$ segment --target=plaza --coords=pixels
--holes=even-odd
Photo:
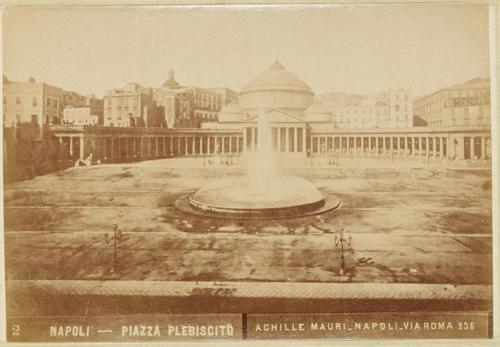
[[[320,216],[281,220],[257,221],[214,219],[187,214],[176,209],[173,203],[180,195],[192,193],[205,183],[221,175],[241,175],[243,169],[239,166],[206,168],[199,159],[167,159],[139,163],[106,165],[74,168],[5,186],[5,212],[6,272],[7,280],[83,280],[226,281],[339,282],[491,284],[491,172],[487,170],[449,170],[440,168],[400,169],[307,169],[289,168],[284,171],[310,180],[324,195],[333,195],[342,201],[342,207],[337,211]],[[338,274],[340,250],[334,245],[333,234],[341,225],[352,235],[352,244],[346,251],[346,264],[353,264],[363,256],[374,259],[374,265],[358,267],[343,277]],[[118,224],[125,238],[119,243],[118,270],[112,273],[112,248],[104,242],[104,234],[111,232],[113,223]]]

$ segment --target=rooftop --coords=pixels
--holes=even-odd
[[[309,86],[295,75],[289,71],[277,60],[269,67],[269,69],[260,74],[242,88],[241,93],[266,90],[291,90],[305,92],[310,94],[314,94]]]

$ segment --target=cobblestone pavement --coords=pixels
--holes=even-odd
[[[211,282],[165,281],[103,281],[81,280],[15,280],[7,282],[7,289],[11,291],[20,292],[35,290],[42,290],[52,294],[71,295],[128,296],[184,297],[188,296],[205,295],[246,298],[285,298],[308,299],[423,299],[458,300],[492,300],[492,286],[488,285],[415,284],[403,283],[301,283],[275,282]]]

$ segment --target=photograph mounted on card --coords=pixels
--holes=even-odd
[[[3,9],[3,91],[4,231],[7,332],[8,341],[55,342],[351,338],[488,338],[492,335],[493,258],[492,235],[492,122],[490,64],[489,6],[481,4],[406,4],[368,5],[82,6],[8,6]]]

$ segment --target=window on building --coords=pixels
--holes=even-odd
[[[21,121],[21,114],[16,114],[16,123],[20,123]]]
[[[36,107],[37,105],[37,99],[38,101],[37,97],[33,97],[32,104],[33,107]]]
[[[38,121],[38,115],[36,114],[32,114],[31,117],[31,122],[35,124],[39,124]]]
[[[6,98],[4,95],[3,100],[3,104],[6,104]]]
[[[400,105],[395,105],[395,109],[396,111],[400,111]]]
[[[16,97],[16,104],[19,105],[21,104],[21,98],[20,97]]]
[[[464,108],[464,115],[463,119],[464,123],[469,123],[470,121],[469,114],[469,110],[468,108]]]

